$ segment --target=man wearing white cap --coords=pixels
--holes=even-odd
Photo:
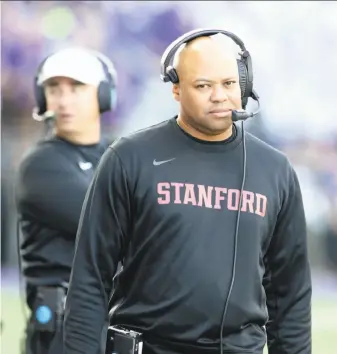
[[[33,117],[37,120],[52,123],[53,131],[52,135],[38,142],[24,157],[19,168],[16,186],[16,200],[21,234],[20,253],[22,264],[22,271],[26,284],[27,303],[32,313],[27,325],[27,333],[25,354],[62,354],[62,329],[64,301],[70,276],[77,229],[83,201],[95,169],[109,142],[101,138],[100,113],[115,109],[116,101],[116,73],[112,63],[102,54],[82,48],[67,48],[54,53],[42,62],[38,69],[34,84],[36,107],[33,112]]]

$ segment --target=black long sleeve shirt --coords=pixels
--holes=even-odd
[[[97,144],[87,145],[76,145],[57,137],[40,141],[25,155],[19,167],[16,183],[16,201],[22,234],[21,252],[24,276],[29,284],[46,285],[50,284],[57,285],[69,281],[74,251],[76,234],[81,211],[85,195],[99,160],[108,146],[108,142],[104,140]]]
[[[86,196],[78,232],[74,263],[66,305],[65,322],[65,354],[96,354],[99,347],[100,335],[108,306],[110,291],[114,289],[110,302],[110,323],[122,325],[145,333],[144,354],[218,353],[220,326],[233,271],[234,238],[243,172],[242,130],[238,126],[236,136],[225,144],[200,141],[186,134],[177,125],[174,118],[165,122],[118,140],[104,154]],[[224,326],[224,352],[261,354],[268,335],[269,354],[311,354],[311,281],[307,250],[306,225],[300,188],[296,174],[285,155],[246,132],[246,181],[243,189],[241,213],[238,234],[235,278]],[[124,259],[123,271],[113,279],[118,261]]]

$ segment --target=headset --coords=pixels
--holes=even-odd
[[[252,60],[249,52],[247,51],[243,42],[239,37],[232,33],[224,30],[216,29],[197,29],[186,33],[178,38],[167,47],[161,58],[161,72],[160,76],[162,81],[165,82],[179,83],[179,78],[176,70],[172,65],[173,59],[178,49],[183,45],[197,38],[205,36],[210,36],[218,34],[222,34],[232,39],[240,48],[242,52],[239,54],[242,59],[237,59],[239,78],[239,82],[241,90],[242,104],[243,111],[232,110],[232,121],[245,120],[256,115],[259,111],[260,106],[259,101],[259,96],[253,88],[253,79]],[[258,109],[253,113],[249,113],[243,110],[246,108],[248,102],[248,98],[254,99],[258,104]]]
[[[105,75],[105,79],[99,83],[98,90],[98,99],[100,114],[115,109],[117,104],[117,73],[113,64],[106,56],[99,52],[89,49],[86,50],[98,59],[101,64]],[[53,120],[55,112],[47,111],[47,104],[43,85],[38,85],[38,80],[45,63],[50,57],[57,53],[56,51],[52,54],[47,56],[39,65],[34,79],[34,95],[37,106],[33,110],[33,119],[40,121],[45,121],[47,122]]]
[[[181,36],[169,45],[163,54],[161,60],[161,72],[160,77],[163,82],[170,82],[174,84],[179,83],[179,78],[176,70],[171,64],[178,49],[183,45],[197,38],[205,36],[210,36],[218,34],[222,34],[232,39],[240,48],[242,52],[239,54],[242,59],[237,59],[239,78],[239,82],[241,90],[242,107],[242,111],[232,110],[232,121],[241,121],[242,144],[243,152],[243,171],[238,210],[235,229],[231,280],[230,285],[224,306],[219,335],[220,343],[220,354],[223,354],[223,331],[230,298],[233,289],[236,270],[238,235],[240,220],[242,201],[242,196],[246,178],[246,162],[247,158],[245,140],[245,134],[243,125],[243,121],[256,115],[259,111],[260,106],[259,97],[253,88],[253,79],[252,62],[250,54],[246,49],[242,40],[234,34],[225,30],[213,29],[198,29],[188,32]],[[244,110],[250,97],[259,103],[256,112],[248,112]]]

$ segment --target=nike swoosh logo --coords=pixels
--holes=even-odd
[[[173,158],[168,160],[158,161],[154,160],[153,163],[154,166],[158,166],[165,163],[175,160],[177,158]]]
[[[79,162],[79,167],[84,171],[88,170],[92,168],[92,163],[88,162]]]

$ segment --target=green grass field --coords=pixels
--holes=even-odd
[[[337,354],[337,303],[336,298],[322,299],[313,301],[313,354]],[[16,291],[2,290],[1,295],[1,319],[3,323],[1,338],[1,354],[19,354],[19,342],[22,337],[24,325],[22,310],[22,305],[19,299],[18,293]]]

